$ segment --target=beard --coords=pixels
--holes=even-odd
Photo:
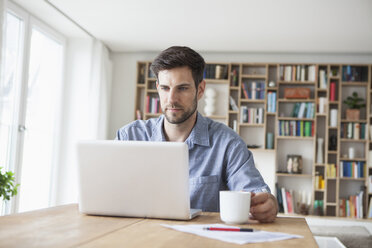
[[[162,111],[167,121],[172,124],[180,124],[184,122],[190,118],[195,112],[197,108],[197,94],[196,94],[194,99],[190,108],[186,109],[182,106],[178,105],[177,103],[172,105],[167,105],[164,107],[162,107]],[[175,108],[180,109],[184,112],[180,113],[171,113],[167,112],[168,107],[169,108]]]

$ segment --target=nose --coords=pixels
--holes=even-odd
[[[171,104],[173,104],[177,102],[177,94],[175,89],[171,89],[169,92],[168,98],[168,102]]]

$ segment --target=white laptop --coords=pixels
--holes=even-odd
[[[185,143],[177,142],[120,141],[106,140],[102,141],[82,141],[77,144],[78,155],[79,189],[79,210],[83,213],[97,215],[174,219],[186,220],[194,217],[201,211],[190,209],[189,178],[188,148]]]

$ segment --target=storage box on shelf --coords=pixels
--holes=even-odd
[[[280,194],[283,209],[284,201],[289,201],[286,207],[287,212],[293,213],[335,216],[361,216],[358,206],[364,204],[364,217],[368,217],[369,202],[372,201],[372,168],[368,166],[372,159],[368,154],[372,150],[371,131],[372,115],[370,106],[372,94],[372,65],[314,64],[231,63],[207,63],[204,77],[207,83],[206,90],[213,89],[199,101],[198,108],[199,112],[234,129],[252,149],[275,151],[277,190]],[[159,116],[161,111],[157,99],[156,80],[150,71],[151,60],[137,63],[135,118],[147,119]],[[347,120],[346,115],[346,105],[342,102],[355,91],[365,100],[366,107],[361,109],[359,120]],[[349,148],[354,148],[354,158],[349,157]],[[208,102],[214,102],[212,111],[206,106]],[[361,194],[361,188],[368,186]],[[206,97],[215,99],[206,101]]]

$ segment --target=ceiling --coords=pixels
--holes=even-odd
[[[113,52],[156,51],[162,50],[172,45],[187,45],[199,51],[208,52],[290,52],[350,53],[372,54],[372,0],[217,0],[13,0],[44,21],[55,27],[68,36],[80,36],[82,31],[77,31],[70,21],[55,21],[61,17],[56,8],[72,19],[93,36],[103,41]]]

